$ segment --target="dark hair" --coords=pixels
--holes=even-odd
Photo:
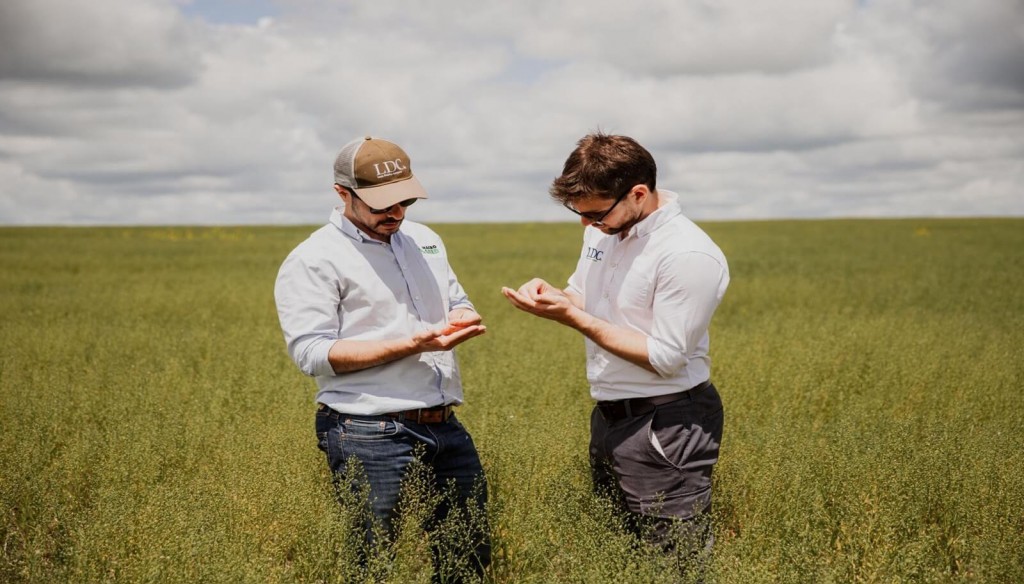
[[[656,164],[651,154],[642,146],[630,137],[604,134],[599,131],[581,138],[575,150],[567,158],[561,175],[554,180],[549,191],[551,197],[563,204],[594,197],[614,199],[637,184],[644,184],[653,192],[656,188]]]

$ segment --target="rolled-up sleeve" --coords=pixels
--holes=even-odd
[[[653,304],[653,329],[647,341],[650,365],[664,378],[678,374],[688,364],[688,356],[707,334],[711,319],[724,294],[729,282],[728,268],[717,259],[705,253],[694,251],[668,255],[658,267]]]
[[[309,264],[294,252],[282,263],[275,285],[275,300],[289,355],[303,373],[312,376],[336,375],[328,359],[329,350],[338,339],[340,327],[339,309],[341,293],[336,284],[324,273],[329,267]]]
[[[464,308],[475,311],[475,307],[469,299],[467,294],[459,282],[453,269],[449,265],[448,272],[448,286],[449,304],[448,308],[449,312],[458,308]]]

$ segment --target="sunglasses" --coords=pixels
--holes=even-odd
[[[620,195],[608,209],[602,212],[581,212],[572,207],[570,203],[566,202],[562,204],[564,207],[595,225],[599,226],[603,225],[604,218],[613,211],[616,206],[629,194],[633,191],[633,187],[631,187]]]
[[[395,206],[395,204],[383,209],[376,209],[371,207],[350,188],[349,187],[349,192],[356,198],[363,202],[367,207],[371,214],[385,214],[391,211]],[[419,199],[416,198],[410,198],[396,203],[403,208],[407,208],[413,204]]]

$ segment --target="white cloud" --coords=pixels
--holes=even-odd
[[[797,0],[777,0],[762,2],[735,0],[683,2],[663,0],[651,2],[627,3],[613,1],[564,3],[536,2],[538,26],[527,28],[523,45],[529,52],[571,60],[585,59],[610,63],[620,68],[648,75],[715,75],[742,72],[779,73],[810,67],[824,62],[830,54],[830,41],[835,23],[852,10],[852,3],[842,0],[823,0],[816,2]]]
[[[200,48],[190,29],[173,5],[160,2],[125,0],[104,0],[100,2],[77,2],[65,0],[14,0],[0,3],[0,76],[6,79],[14,78],[74,84],[112,86],[124,85],[179,86],[190,82],[196,73]]]
[[[849,41],[876,59],[892,61],[913,85],[923,98],[941,105],[962,109],[1024,108],[1024,47],[1024,3],[1013,0],[978,0],[970,2],[945,1],[923,4],[906,0],[873,3],[849,22]]]
[[[386,0],[371,3],[294,0],[230,19],[231,2],[216,3],[217,14],[203,15],[203,2],[188,3],[186,17],[178,0],[8,0],[0,4],[0,223],[218,223],[321,222],[336,199],[330,186],[332,157],[343,143],[365,132],[392,139],[404,146],[433,198],[411,214],[426,221],[572,220],[545,193],[578,138],[596,128],[632,135],[653,151],[661,169],[659,184],[683,194],[686,210],[698,218],[981,214],[1024,214],[1021,161],[1024,157],[1024,7],[1014,0],[857,2],[833,0],[701,1],[481,3],[453,0],[422,5]]]

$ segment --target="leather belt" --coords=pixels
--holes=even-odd
[[[684,399],[691,399],[694,395],[712,386],[710,379],[686,391],[649,397],[597,402],[597,406],[603,417],[610,422],[616,421],[624,418],[641,416],[651,412],[659,406],[675,402]]]
[[[394,412],[383,413],[378,415],[402,421],[424,424],[434,424],[446,422],[454,412],[454,405],[439,406]],[[347,415],[336,411],[323,404],[318,404],[317,412],[329,411],[332,417],[339,417]]]
[[[445,422],[449,419],[453,412],[454,406],[450,405],[431,407],[381,414],[402,421],[424,424],[436,424]]]

